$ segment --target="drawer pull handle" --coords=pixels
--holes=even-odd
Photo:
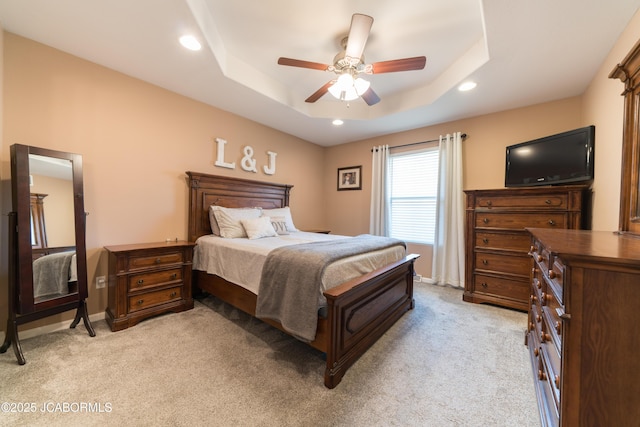
[[[545,304],[547,299],[547,295],[544,291],[541,295],[541,302],[544,306]]]
[[[144,280],[143,279],[139,279],[137,282],[138,285],[142,285],[144,282]]]
[[[551,204],[551,200],[550,199],[546,199],[545,202],[545,204],[549,205]]]
[[[555,323],[555,328],[558,335],[561,335],[562,325],[559,321]]]
[[[534,355],[537,357],[539,354],[539,349],[537,348],[536,347],[533,351]]]
[[[492,202],[489,200],[486,202],[487,206],[492,206]]]
[[[571,319],[571,315],[565,312],[560,308],[556,308],[556,312],[557,316],[564,320],[569,320]]]
[[[483,288],[487,288],[488,286],[489,285],[485,282],[482,282],[481,285]]]
[[[550,270],[548,274],[550,279],[555,279],[557,276],[556,272],[554,270]]]
[[[173,292],[171,292],[170,297],[172,297],[172,298],[176,296],[177,294],[175,291]]]
[[[488,265],[488,263],[489,263],[487,259],[482,259],[482,264],[484,265]]]
[[[536,320],[539,324],[542,320],[542,319],[541,315],[537,314],[539,315],[536,315]]]
[[[489,239],[487,238],[483,238],[482,240],[484,244],[488,244],[489,243]]]
[[[137,301],[138,306],[139,305],[142,305],[144,301],[145,300],[141,299]]]
[[[540,338],[541,336],[541,342],[543,343],[549,341],[550,341],[551,338],[549,334],[544,332],[541,332]]]
[[[171,276],[171,279],[174,280],[177,278],[177,274],[175,273],[174,272]]]
[[[538,255],[537,257],[537,261],[540,262],[542,262],[544,259],[542,255]]]
[[[548,220],[548,224],[552,226],[555,226],[556,224],[557,223],[553,220]]]
[[[557,389],[560,389],[560,379],[559,375],[556,375],[555,378],[554,383]]]
[[[156,258],[155,260],[155,264],[160,264],[162,262],[161,258]]]
[[[487,218],[483,218],[482,222],[485,224],[488,224],[489,223],[489,219]]]
[[[530,252],[533,253],[535,252],[536,248],[534,245],[531,245],[530,248]]]
[[[538,376],[539,380],[543,381],[547,379],[546,374],[543,370],[540,369],[538,372]]]

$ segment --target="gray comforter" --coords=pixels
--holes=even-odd
[[[406,247],[404,242],[392,238],[369,235],[361,235],[354,238],[294,245],[278,248],[270,252],[265,261],[263,268],[257,300],[256,317],[278,320],[285,330],[302,341],[313,341],[316,334],[318,310],[318,296],[324,269],[332,262],[351,256],[399,245]]]

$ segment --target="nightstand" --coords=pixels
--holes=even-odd
[[[194,306],[191,289],[192,261],[194,243],[182,241],[123,245],[105,247],[109,255],[108,303],[105,317],[113,332],[128,328],[149,317],[168,312],[178,312],[190,309]]]

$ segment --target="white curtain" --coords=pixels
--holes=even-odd
[[[447,284],[456,287],[464,287],[465,259],[464,218],[465,210],[464,195],[462,187],[462,141],[461,132],[451,135],[441,136],[439,146],[439,181],[437,197],[436,224],[432,270],[432,278],[434,282],[443,285]]]
[[[388,232],[388,224],[387,181],[387,177],[389,146],[385,145],[372,148],[372,185],[371,196],[370,219],[370,234],[382,236],[387,236]]]

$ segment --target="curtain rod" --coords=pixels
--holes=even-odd
[[[428,143],[435,142],[439,142],[439,139],[431,139],[433,140],[429,140],[417,142],[401,145],[389,147],[389,149],[398,148]],[[461,137],[463,141],[467,136],[467,134],[462,132]],[[372,147],[371,152],[375,151]]]

